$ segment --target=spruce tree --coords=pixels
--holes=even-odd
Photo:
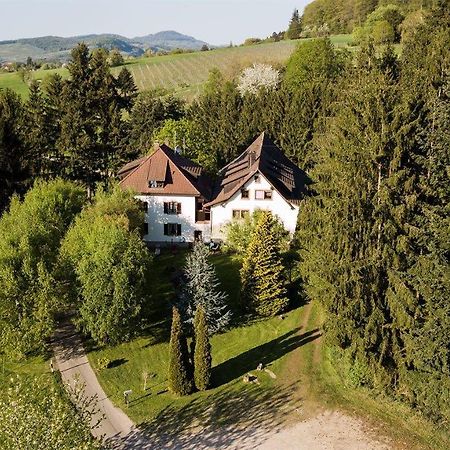
[[[293,13],[292,17],[290,21],[289,26],[285,34],[286,38],[289,39],[299,39],[301,35],[302,29],[302,20],[297,9],[295,9]]]
[[[178,309],[174,306],[173,311],[171,333],[169,348],[169,371],[168,373],[169,389],[174,395],[187,395],[193,392],[193,380],[192,367],[190,362],[187,341],[182,329],[181,318]]]
[[[206,317],[209,333],[215,333],[221,330],[229,323],[231,315],[226,303],[227,297],[225,293],[219,290],[220,285],[214,267],[209,261],[210,251],[202,242],[195,242],[192,253],[188,255],[184,269],[184,283],[179,296],[178,303],[184,322],[191,328],[194,317],[199,306],[203,307]]]
[[[241,277],[241,300],[245,308],[262,316],[273,316],[285,310],[288,305],[289,301],[286,295],[286,291],[282,274],[283,270],[280,253],[280,243],[275,230],[275,220],[270,212],[264,211],[261,216],[254,232],[246,253],[240,273]]]
[[[196,388],[201,391],[207,390],[210,384],[212,359],[211,354],[211,348],[209,340],[209,336],[207,320],[205,310],[200,304],[196,312],[194,320],[195,345],[194,358],[194,379]]]

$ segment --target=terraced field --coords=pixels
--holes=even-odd
[[[279,64],[286,61],[299,41],[282,41],[277,43],[267,43],[244,47],[222,48],[206,52],[200,52],[135,59],[126,63],[126,66],[132,73],[138,88],[142,91],[157,88],[164,88],[175,92],[186,99],[190,99],[198,95],[212,68],[217,68],[224,72],[227,76],[232,77],[239,73],[243,68],[257,62],[262,62],[274,64]],[[0,74],[0,88],[10,88],[17,92],[25,98],[28,96],[28,86],[21,79],[18,73]],[[64,77],[68,77],[67,69],[59,69],[46,71],[38,70],[31,75],[36,79],[43,80],[50,74],[56,72],[60,73]],[[346,47],[351,39],[349,35],[338,35],[330,37],[336,47]],[[118,73],[121,67],[113,69],[113,73]]]

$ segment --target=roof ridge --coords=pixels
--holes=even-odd
[[[165,150],[160,145],[159,148],[166,156],[177,168],[181,174],[189,183],[194,189],[197,193],[198,195],[202,195],[198,189],[193,183],[186,175],[184,172],[186,171],[181,167],[173,160],[172,155],[167,154]],[[164,144],[163,145],[168,149],[175,155],[175,153],[173,149],[172,149],[168,146]]]

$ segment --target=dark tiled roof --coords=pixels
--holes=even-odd
[[[132,162],[120,169],[117,176],[121,178],[120,185],[125,188],[130,188],[141,194],[146,194],[165,195],[163,194],[201,196],[208,200],[211,198],[211,182],[203,172],[202,168],[192,161],[176,153],[169,147],[163,144],[157,148],[153,154]],[[163,182],[164,187],[150,187],[150,181]]]
[[[207,205],[210,206],[228,201],[231,197],[247,183],[255,173],[259,172],[265,176],[279,193],[289,202],[296,204],[302,199],[306,191],[306,186],[309,181],[305,172],[299,168],[283,154],[283,153],[270,139],[264,132],[243,153],[221,170],[221,177],[220,184],[217,186],[213,196],[214,200]]]

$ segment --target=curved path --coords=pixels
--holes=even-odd
[[[66,321],[60,325],[55,334],[52,343],[56,366],[60,372],[64,384],[73,386],[75,382],[80,383],[84,388],[86,398],[96,397],[97,401],[92,419],[92,426],[100,421],[99,427],[92,429],[92,434],[107,441],[114,441],[114,448],[145,448],[145,442],[140,442],[143,438],[130,419],[122,410],[114,406],[100,385],[87,357],[80,338],[72,324]],[[127,445],[128,438],[133,442]]]

